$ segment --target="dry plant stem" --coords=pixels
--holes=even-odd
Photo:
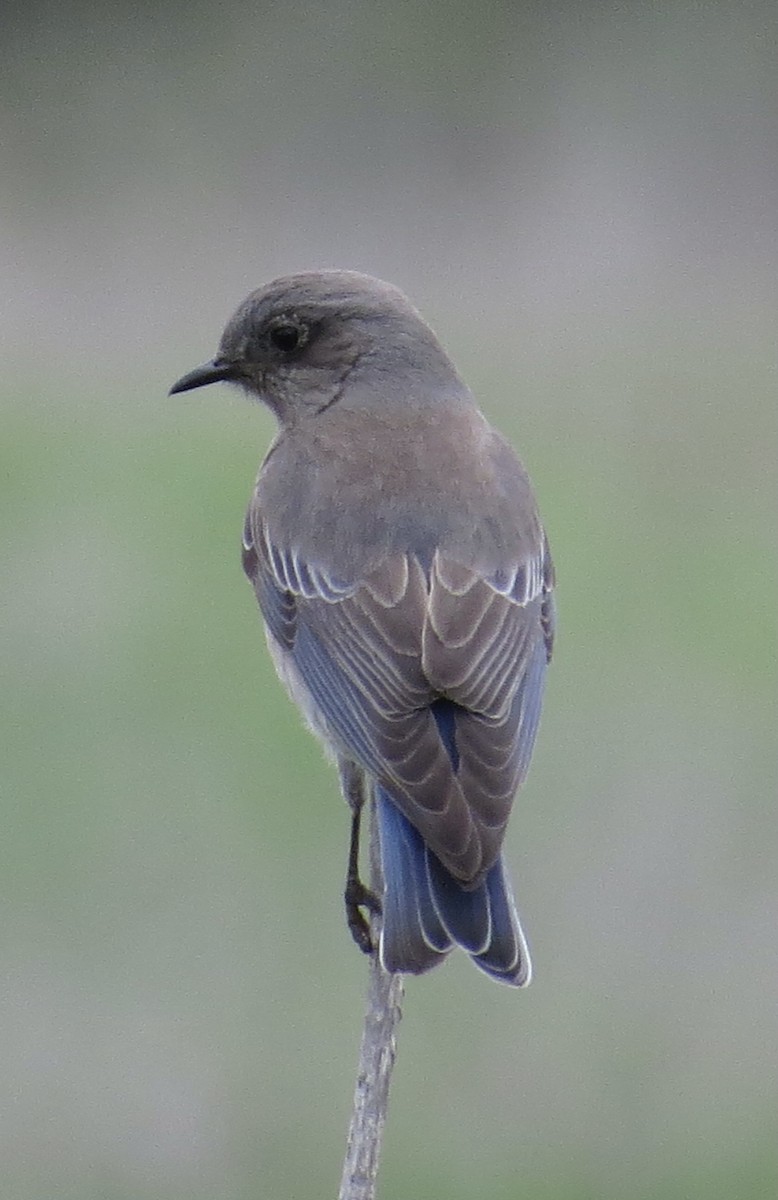
[[[339,1200],[374,1200],[375,1196],[383,1130],[388,1111],[389,1090],[396,1053],[396,1028],[400,1019],[404,986],[402,975],[390,975],[382,968],[377,952],[370,954],[367,1001],[352,1114],[339,1196]],[[370,808],[370,888],[377,896],[383,894],[375,806],[371,799]],[[377,947],[381,917],[373,916],[370,925],[374,943]]]

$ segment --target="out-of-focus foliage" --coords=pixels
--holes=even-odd
[[[18,1200],[221,1200],[334,1194],[351,1097],[365,973],[340,913],[347,823],[334,778],[273,676],[237,551],[243,507],[273,424],[226,388],[166,400],[168,383],[213,351],[224,319],[248,290],[281,271],[335,264],[373,271],[405,287],[437,328],[490,415],[521,450],[537,486],[559,568],[560,637],[533,772],[513,816],[508,853],[536,959],[537,980],[525,995],[490,985],[461,958],[409,986],[383,1169],[385,1197],[569,1200],[760,1200],[778,1189],[774,1128],[775,692],[775,120],[771,6],[355,5],[19,6],[4,17],[0,98],[4,145],[2,467],[3,618],[1,1157],[4,1193]]]

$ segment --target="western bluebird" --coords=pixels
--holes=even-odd
[[[172,394],[217,381],[233,381],[271,407],[281,427],[262,465],[245,521],[243,563],[258,599],[276,669],[311,726],[336,759],[353,820],[345,903],[352,934],[363,949],[371,949],[363,907],[381,907],[380,959],[388,971],[421,973],[442,961],[454,944],[464,948],[483,971],[517,987],[528,984],[532,967],[500,852],[514,795],[526,777],[535,738],[554,630],[553,565],[529,480],[513,450],[487,422],[430,328],[398,289],[357,272],[331,271],[282,278],[250,295],[228,323],[215,358],[178,380]],[[359,813],[366,795],[375,799],[385,891],[376,899],[358,880]]]

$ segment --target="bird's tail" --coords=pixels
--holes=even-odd
[[[379,784],[376,788],[376,805],[384,880],[383,911],[380,953],[386,971],[421,973],[440,963],[454,945],[462,946],[479,968],[498,981],[521,987],[531,982],[531,961],[501,857],[493,865],[481,885],[467,891],[442,865],[415,829]]]

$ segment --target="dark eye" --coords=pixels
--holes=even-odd
[[[269,336],[271,344],[277,349],[285,353],[289,353],[297,349],[303,343],[303,331],[299,326],[289,323],[275,325],[270,331]]]

